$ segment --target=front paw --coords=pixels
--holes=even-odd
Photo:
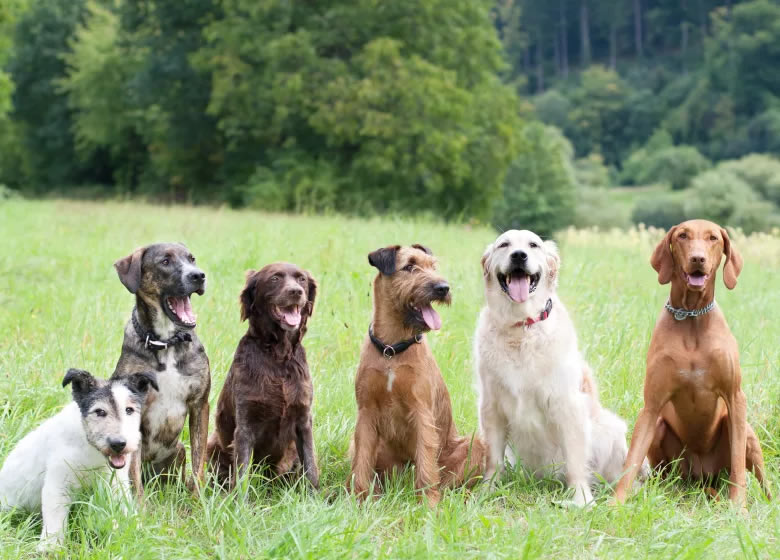
[[[574,495],[571,501],[573,505],[582,508],[589,508],[593,506],[594,500],[590,489],[587,484],[579,484],[574,487]]]
[[[63,546],[63,539],[61,535],[51,535],[42,536],[36,548],[37,553],[42,554],[48,554],[56,551]]]

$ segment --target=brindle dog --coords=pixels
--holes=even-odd
[[[453,418],[449,393],[423,333],[441,328],[441,319],[432,306],[433,302],[450,303],[449,285],[436,271],[436,260],[428,249],[420,245],[408,247],[392,246],[369,253],[368,262],[380,271],[374,281],[374,311],[373,322],[363,346],[355,383],[358,416],[352,448],[351,487],[359,498],[366,496],[375,474],[386,474],[409,463],[415,464],[415,487],[423,492],[430,506],[437,504],[440,498],[439,487],[475,482],[484,470],[485,449],[479,438],[459,437]]]
[[[136,297],[136,306],[126,326],[122,351],[112,378],[125,377],[139,371],[156,370],[159,392],[149,394],[142,420],[142,461],[149,464],[152,474],[166,474],[179,469],[184,478],[186,458],[185,449],[179,438],[188,414],[193,477],[186,484],[192,491],[203,480],[209,411],[210,369],[205,349],[195,333],[196,319],[189,299],[193,293],[204,294],[206,283],[205,273],[195,265],[195,258],[183,244],[159,243],[140,248],[114,264],[122,284]],[[138,495],[142,495],[141,464],[136,460],[131,463],[131,478]]]

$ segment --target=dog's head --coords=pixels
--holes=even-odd
[[[419,332],[441,329],[441,318],[431,305],[436,302],[449,304],[451,300],[449,283],[435,270],[437,262],[430,249],[418,244],[409,247],[393,246],[379,249],[367,255],[369,263],[378,269],[379,273],[374,281],[375,305],[382,304],[407,327]]]
[[[120,469],[126,465],[128,455],[137,451],[141,441],[140,426],[142,410],[150,387],[158,390],[156,374],[152,372],[141,372],[117,379],[105,380],[95,378],[87,371],[69,368],[63,380],[63,386],[71,385],[73,397],[81,412],[82,422],[88,442],[105,456],[111,468]]]
[[[536,234],[527,230],[510,230],[503,233],[492,243],[488,245],[482,259],[482,264],[488,303],[491,307],[502,307],[507,303],[522,306],[530,302],[535,305],[527,310],[534,312],[538,311],[539,301],[543,305],[557,287],[557,283],[560,261],[556,245],[551,241],[544,241]]]
[[[267,330],[269,323],[288,332],[299,331],[302,336],[305,332],[307,320],[312,315],[317,291],[317,283],[310,273],[291,263],[279,262],[267,265],[258,271],[251,270],[247,272],[246,284],[240,296],[241,321],[248,320],[256,330]]]
[[[165,316],[178,327],[190,329],[196,327],[196,316],[192,308],[190,297],[193,293],[204,295],[206,284],[206,274],[196,266],[195,256],[181,243],[158,243],[137,249],[131,254],[115,262],[114,266],[122,283],[131,293],[135,294],[159,314]]]
[[[658,282],[662,284],[679,282],[686,291],[703,292],[710,288],[714,291],[714,282],[718,268],[724,255],[726,257],[724,267],[724,283],[728,289],[734,289],[743,264],[740,254],[732,244],[726,230],[713,222],[702,220],[689,220],[671,228],[655,249],[651,258],[651,264],[658,273]]]

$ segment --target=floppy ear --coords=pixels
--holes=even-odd
[[[556,284],[560,267],[560,258],[556,242],[549,240],[543,242],[542,246],[547,257],[547,262],[549,269],[549,279],[551,283]]]
[[[313,276],[307,271],[305,271],[307,278],[307,303],[305,307],[306,312],[308,316],[312,316],[318,287],[317,283]]]
[[[146,249],[145,247],[137,249],[131,254],[124,258],[117,260],[114,265],[120,280],[130,293],[135,294],[138,290],[141,280],[141,266],[143,255]]]
[[[383,275],[391,275],[395,272],[396,256],[397,252],[401,247],[397,245],[379,249],[369,254],[368,257],[369,264],[377,268]]]
[[[431,250],[427,247],[423,245],[419,244],[413,244],[412,247],[420,250],[424,252],[429,255],[433,256],[433,254]]]
[[[658,282],[663,285],[669,283],[672,278],[674,267],[674,260],[671,248],[671,243],[672,237],[678,226],[673,226],[659,243],[656,247],[651,257],[650,262],[651,266],[658,272]]]
[[[254,301],[254,294],[257,282],[256,275],[257,271],[251,269],[246,272],[246,284],[239,297],[240,311],[241,322],[247,320],[253,307]]]
[[[97,386],[97,381],[92,375],[92,374],[84,370],[69,368],[61,384],[65,388],[68,384],[72,384],[72,390],[74,398],[94,390]]]
[[[150,386],[159,392],[159,387],[157,381],[157,376],[155,372],[149,371],[141,372],[135,373],[128,377],[127,377],[125,382],[129,389],[135,393],[145,396],[148,392]]]
[[[724,254],[726,258],[723,271],[723,277],[724,283],[729,290],[734,289],[737,283],[737,279],[743,267],[743,260],[736,248],[732,246],[729,236],[725,228],[721,228],[721,232],[724,244]]]
[[[489,273],[488,266],[489,268],[489,261],[492,254],[493,244],[488,244],[481,258],[481,263],[483,271],[483,276],[488,277]]]

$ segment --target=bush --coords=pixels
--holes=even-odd
[[[731,160],[722,162],[715,168],[719,171],[731,172],[744,181],[754,190],[766,199],[780,206],[780,161],[770,156],[758,154],[750,154],[738,160]]]
[[[577,205],[572,225],[578,228],[596,227],[602,230],[613,228],[627,229],[631,224],[627,212],[619,211],[614,204],[613,195],[610,189],[581,186],[577,190]]]
[[[578,159],[574,162],[574,171],[577,184],[582,187],[607,187],[611,185],[610,170],[604,164],[603,157],[597,153],[593,153],[586,157]]]
[[[702,155],[695,147],[682,145],[665,148],[650,154],[644,161],[638,177],[638,182],[643,184],[654,183],[665,183],[670,185],[672,189],[677,190],[687,188],[694,177],[711,166],[710,161]]]
[[[510,165],[503,186],[502,195],[494,205],[492,223],[498,229],[530,229],[545,237],[570,224],[574,215],[576,183],[572,166],[572,147],[558,129],[534,121],[523,128],[522,135],[524,146],[520,156]]]
[[[668,229],[674,225],[686,220],[688,216],[686,213],[683,199],[678,195],[670,193],[666,193],[657,197],[649,198],[638,201],[632,213],[631,219],[635,223],[643,223],[648,226],[652,226],[664,229]]]
[[[725,226],[741,227],[746,233],[771,229],[778,221],[776,207],[770,203],[761,199],[748,183],[732,172],[721,169],[713,169],[698,175],[693,181],[684,206],[686,214],[691,217],[711,220]]]
[[[552,125],[564,131],[568,127],[569,123],[568,115],[571,108],[571,103],[564,95],[557,90],[552,89],[534,98],[533,103],[537,117],[546,124]]]

